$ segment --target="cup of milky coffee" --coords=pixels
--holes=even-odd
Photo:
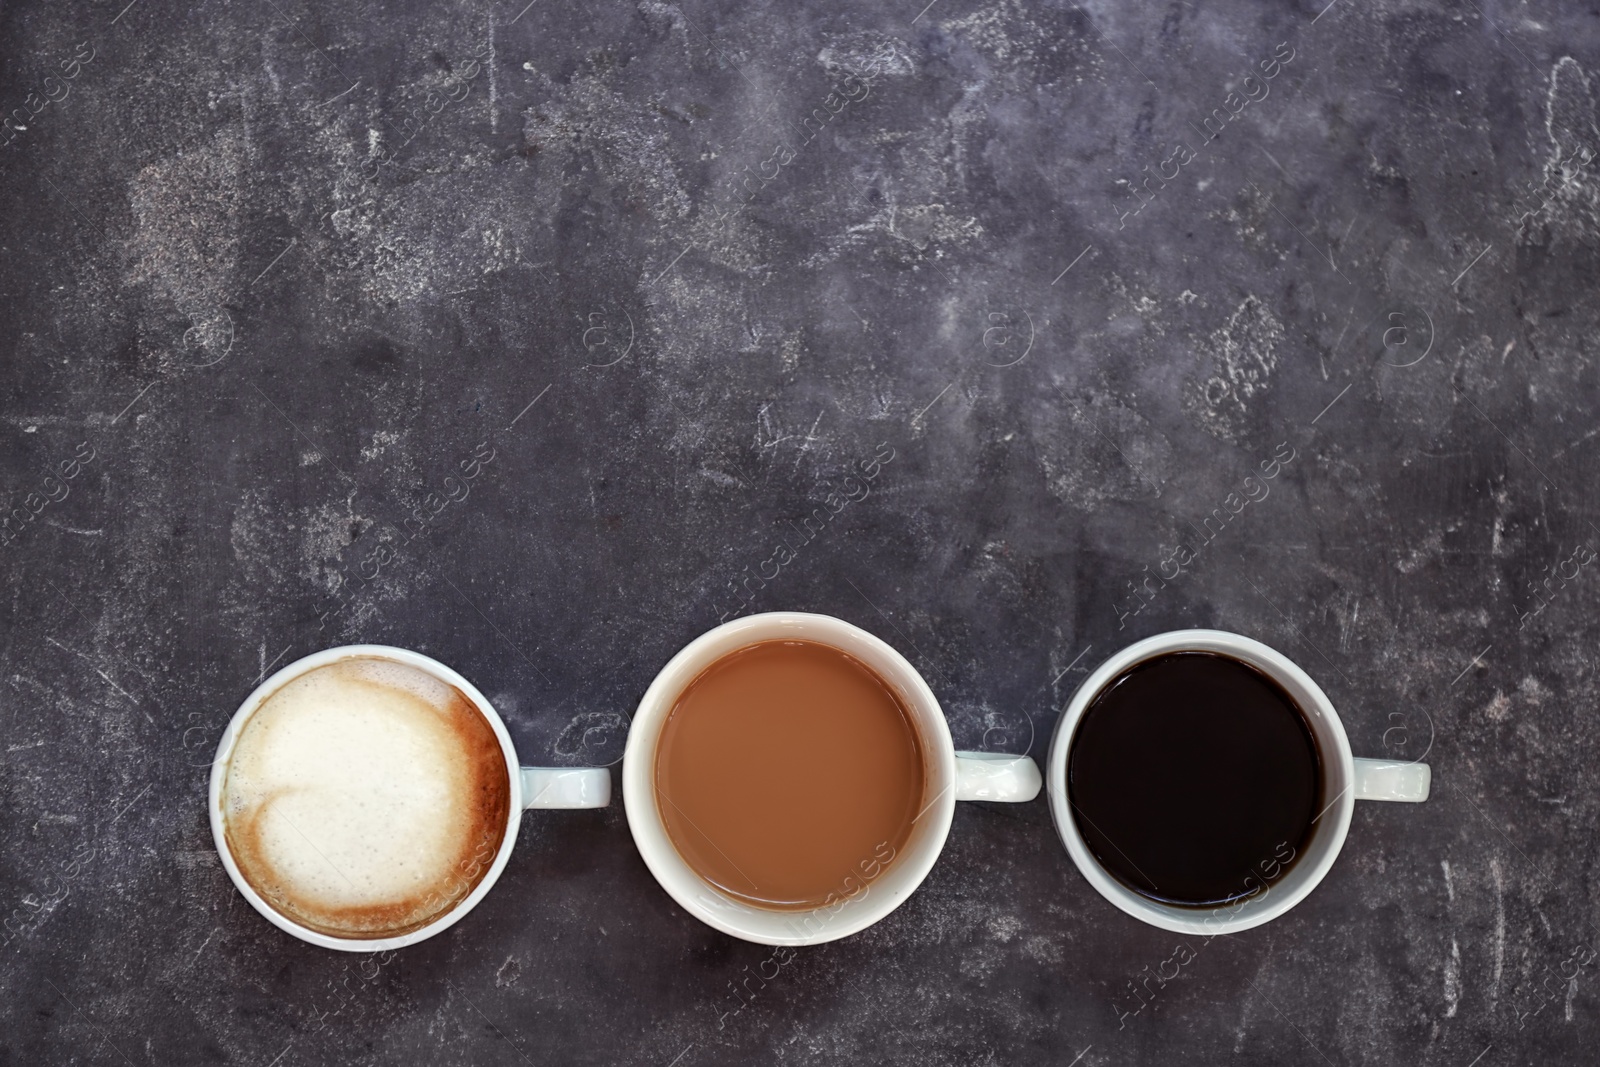
[[[1029,801],[1042,786],[1038,768],[1027,756],[956,752],[941,708],[923,678],[898,652],[870,633],[830,616],[779,611],[742,618],[710,630],[680,651],[652,681],[631,723],[622,768],[624,804],[635,843],[658,882],[689,914],[732,936],[768,945],[805,945],[831,941],[861,930],[889,914],[921,884],[944,846],[957,800]]]
[[[1270,921],[1303,900],[1327,874],[1345,841],[1356,799],[1421,803],[1430,795],[1431,771],[1424,763],[1354,758],[1340,718],[1322,689],[1294,662],[1261,642],[1222,631],[1195,629],[1162,634],[1134,643],[1100,665],[1078,689],[1057,723],[1045,776],[1054,821],[1072,859],[1089,883],[1113,904],[1138,919],[1170,931],[1208,935],[1235,933]]]
[[[316,945],[350,951],[387,951],[416,943],[453,925],[485,896],[508,862],[524,808],[597,808],[610,803],[610,773],[605,768],[537,768],[520,766],[508,732],[488,700],[461,675],[427,656],[400,648],[362,644],[325,650],[284,667],[252,692],[235,714],[220,742],[210,781],[209,808],[214,839],[225,868],[246,899],[275,926]]]

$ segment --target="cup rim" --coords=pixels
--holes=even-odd
[[[453,926],[483,899],[505,868],[516,840],[524,807],[519,759],[503,721],[486,697],[459,673],[429,656],[408,649],[374,644],[355,644],[320,650],[287,664],[255,687],[235,711],[222,735],[211,768],[208,796],[208,811],[214,843],[224,868],[247,901],[274,926],[310,944],[341,951],[375,953],[395,950],[423,941]],[[423,927],[398,936],[372,939],[340,938],[305,927],[274,909],[248,882],[236,862],[226,841],[222,801],[228,766],[242,728],[265,700],[287,683],[319,667],[352,658],[386,659],[419,669],[457,688],[471,701],[495,733],[504,756],[510,789],[510,809],[503,838],[491,866],[472,891],[448,912]]]
[[[1093,888],[1120,910],[1146,923],[1171,932],[1210,935],[1242,932],[1280,917],[1311,893],[1325,877],[1345,844],[1354,809],[1354,756],[1341,720],[1324,691],[1293,660],[1260,641],[1227,631],[1198,628],[1164,632],[1136,641],[1106,659],[1080,684],[1056,723],[1044,775],[1054,825],[1076,867]],[[1065,770],[1072,739],[1090,703],[1108,683],[1136,664],[1161,655],[1182,651],[1242,654],[1245,659],[1310,698],[1327,727],[1332,746],[1318,744],[1325,762],[1325,775],[1336,769],[1339,779],[1325,786],[1344,785],[1317,818],[1323,828],[1312,833],[1322,853],[1307,867],[1296,866],[1256,904],[1220,921],[1216,920],[1231,904],[1207,908],[1164,905],[1128,890],[1098,863],[1075,826],[1066,794]]]
[[[922,884],[942,852],[955,814],[955,748],[942,708],[920,672],[893,647],[875,635],[844,620],[818,613],[775,611],[740,617],[707,630],[682,647],[659,671],[641,699],[630,726],[622,766],[622,792],[629,828],[641,857],[660,886],[689,915],[730,936],[758,944],[796,947],[830,942],[858,932],[888,916]],[[895,863],[900,889],[862,898],[859,905],[836,912],[815,934],[778,934],[742,925],[705,903],[705,893],[759,910],[724,894],[694,872],[672,845],[654,799],[654,756],[662,727],[677,693],[710,663],[744,644],[790,636],[832,644],[853,656],[856,652],[829,639],[832,633],[862,643],[901,670],[911,690],[901,695],[922,708],[915,723],[930,749],[925,756],[950,785],[926,805],[918,820],[932,819],[913,852],[905,851]],[[795,919],[794,926],[820,909],[769,912]],[[712,649],[740,635],[747,639],[713,655]]]

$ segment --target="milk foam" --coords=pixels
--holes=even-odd
[[[313,670],[276,691],[246,723],[232,756],[225,791],[225,811],[246,876],[266,898],[327,925],[359,927],[425,920],[449,906],[475,884],[499,845],[503,814],[488,849],[481,848],[482,788],[485,744],[474,747],[453,718],[463,708],[479,727],[482,721],[456,690],[419,670],[386,660],[353,659]]]

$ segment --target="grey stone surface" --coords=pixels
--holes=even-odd
[[[478,4],[26,0],[0,8],[0,346],[0,489],[11,518],[1,550],[0,1064],[463,1064],[1531,1064],[1592,1062],[1597,1044],[1597,832],[1595,500],[1600,164],[1600,23],[1592,7],[1537,0],[1094,3],[964,0],[883,4]],[[868,933],[799,954],[763,984],[768,950],[717,935],[676,910],[635,854],[622,811],[532,814],[502,882],[466,921],[380,965],[302,945],[253,913],[220,870],[205,817],[206,766],[223,725],[260,676],[317,648],[365,640],[417,648],[452,664],[494,699],[527,762],[614,762],[627,714],[670,653],[726,614],[778,608],[824,611],[866,626],[903,650],[939,693],[959,745],[1044,752],[1059,709],[1089,668],[1136,637],[1196,624],[1254,635],[1296,657],[1333,697],[1359,755],[1428,756],[1436,795],[1423,807],[1359,805],[1344,853],[1321,889],[1279,922],[1207,945],[1167,983],[1145,983],[1183,940],[1128,919],[1089,889],[1058,843],[1045,805],[961,805],[943,859],[913,899]],[[748,602],[733,585],[881,443],[894,451],[867,499],[850,503]],[[1294,453],[1263,498],[1234,513],[1228,499],[1281,443]],[[460,464],[483,441],[497,458],[412,537]],[[1197,557],[1136,595],[1184,542]],[[1228,521],[1203,546],[1195,530],[1217,508]]]

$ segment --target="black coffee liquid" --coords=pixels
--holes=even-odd
[[[1067,769],[1067,790],[1077,828],[1100,863],[1123,884],[1146,897],[1173,904],[1207,907],[1258,893],[1303,852],[1322,803],[1322,768],[1311,730],[1293,699],[1274,681],[1246,663],[1213,653],[1179,652],[1138,663],[1109,684],[1089,707],[1073,736]]]

